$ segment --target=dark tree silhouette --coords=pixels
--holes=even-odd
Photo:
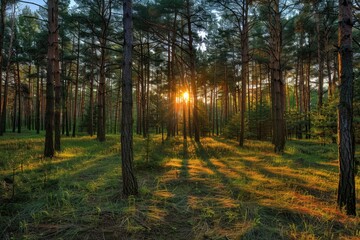
[[[133,126],[132,105],[133,107],[132,92],[132,45],[133,41],[132,30],[132,0],[124,0],[123,5],[123,14],[124,36],[124,42],[123,65],[122,88],[122,110],[121,133],[121,147],[122,167],[123,189],[123,193],[125,196],[134,195],[138,194],[138,188],[137,181],[134,174],[133,169],[133,135],[132,130]]]
[[[352,4],[350,0],[339,0],[339,26],[338,43],[339,66],[338,64],[340,80],[340,96],[338,108],[338,152],[339,156],[340,170],[337,202],[340,209],[344,207],[348,215],[356,215],[355,175],[355,158],[354,160],[355,146],[353,124],[353,66],[352,37],[352,28],[353,24],[352,15]]]

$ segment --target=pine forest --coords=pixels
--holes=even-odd
[[[334,239],[360,239],[360,37],[360,2],[355,0],[31,0],[1,0],[0,7],[0,239],[72,239],[187,240]]]

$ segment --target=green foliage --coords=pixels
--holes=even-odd
[[[139,181],[140,195],[126,199],[121,197],[121,169],[119,135],[109,135],[105,143],[96,142],[95,137],[62,138],[64,150],[52,159],[43,159],[41,155],[43,146],[42,137],[25,133],[21,136],[9,134],[0,143],[1,163],[0,174],[2,178],[11,176],[15,165],[15,194],[14,199],[1,184],[0,207],[0,237],[4,239],[61,239],[96,238],[117,239],[122,238],[147,239],[181,239],[185,234],[191,239],[288,239],[297,238],[336,239],[358,237],[357,227],[359,223],[358,218],[349,218],[335,210],[338,169],[336,161],[337,151],[335,143],[324,145],[315,141],[289,141],[283,155],[273,154],[270,142],[254,141],[246,140],[244,148],[238,148],[236,142],[218,138],[203,138],[200,144],[190,140],[185,142],[181,137],[169,139],[162,144],[160,135],[153,135],[148,139],[135,137],[134,147],[135,159],[135,173]],[[19,168],[23,161],[23,169]],[[238,231],[232,231],[239,226]]]
[[[265,140],[271,138],[271,117],[270,106],[266,104],[262,104],[264,105],[259,105],[253,109],[246,111],[245,120],[245,135],[244,133],[246,139],[258,139]],[[224,133],[223,133],[226,138],[233,139],[238,139],[240,132],[240,125],[241,117],[240,112],[231,117],[229,121],[226,125],[224,129]]]
[[[223,131],[224,138],[225,137],[229,139],[237,139],[239,138],[240,130],[240,125],[241,115],[242,114],[238,113],[232,116],[226,125]]]
[[[337,102],[338,102],[337,98],[335,98],[323,104],[323,107],[319,110],[321,111],[313,111],[312,116],[312,135],[316,138],[320,139],[323,143],[331,141],[332,143],[336,143],[337,129]]]

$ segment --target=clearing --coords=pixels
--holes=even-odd
[[[323,145],[315,141],[288,141],[285,153],[281,155],[274,154],[270,142],[246,141],[244,148],[239,148],[236,142],[215,137],[205,138],[198,144],[191,140],[185,141],[180,137],[161,143],[161,135],[152,135],[150,139],[134,138],[135,168],[141,195],[126,199],[121,196],[121,186],[120,137],[116,135],[107,136],[107,143],[98,143],[94,137],[83,136],[75,138],[63,137],[62,142],[63,151],[50,160],[42,158],[44,137],[28,133],[21,136],[9,133],[0,140],[0,171],[1,179],[14,180],[14,184],[4,182],[0,189],[0,239],[7,239],[210,239],[360,239],[360,217],[348,217],[336,209],[336,194],[338,175],[337,148],[334,144]],[[358,197],[360,181],[358,176],[356,181]],[[356,204],[360,207],[359,197]]]

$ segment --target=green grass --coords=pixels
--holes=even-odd
[[[186,143],[180,138],[172,139],[161,144],[161,136],[152,136],[149,142],[136,136],[134,145],[135,157],[135,168],[140,190],[139,196],[124,199],[121,194],[120,136],[110,135],[105,143],[99,143],[93,138],[86,136],[75,138],[62,138],[63,151],[50,160],[42,158],[44,136],[7,134],[0,140],[0,171],[1,179],[15,177],[15,194],[12,198],[12,186],[1,184],[0,191],[0,239],[7,239],[215,239],[360,239],[359,217],[348,217],[336,209],[336,193],[338,173],[336,145],[325,145],[312,141],[289,141],[284,155],[274,155],[270,142],[246,141],[245,148],[239,148],[236,142],[219,138],[204,138],[199,145],[189,139]],[[357,196],[359,196],[360,180],[357,176]],[[146,144],[151,144],[146,153]]]

